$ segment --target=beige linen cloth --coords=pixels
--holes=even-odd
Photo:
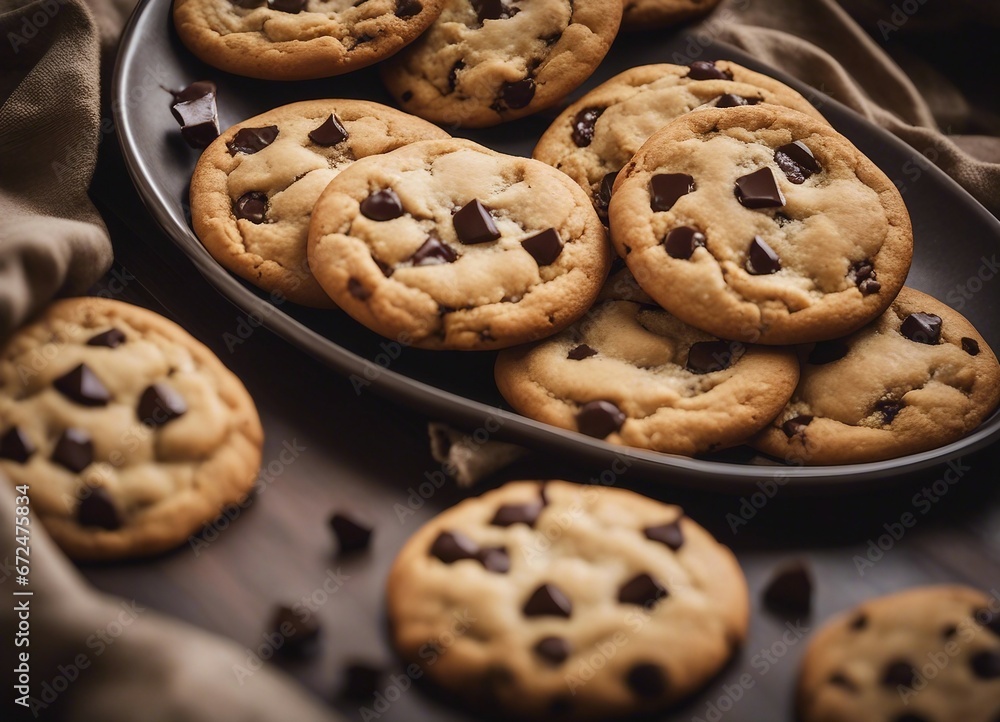
[[[81,293],[107,270],[112,250],[103,225],[87,195],[100,137],[100,48],[105,50],[104,78],[106,83],[110,54],[133,0],[0,0],[0,340],[55,296]],[[962,28],[1000,28],[1000,4],[984,0],[728,0],[703,22],[680,31],[695,50],[715,40],[725,41],[825,92],[911,144],[915,151],[941,167],[995,214],[1000,213],[1000,119],[986,103],[997,67],[972,68],[990,83],[981,95],[962,94],[943,74],[906,50],[900,38],[946,32],[961,39]],[[231,670],[242,654],[234,644],[145,610],[99,659],[84,640],[128,610],[128,603],[93,592],[37,526],[32,526],[32,678],[36,686],[55,679],[84,653],[90,663],[39,718],[72,720],[329,720],[335,717],[279,672],[262,668],[244,687],[236,686]],[[508,445],[464,444],[462,433],[434,426],[435,451],[451,461],[458,477],[468,484],[520,455]],[[0,479],[0,556],[0,590],[14,590],[14,497],[5,479]],[[4,639],[10,641],[19,620],[7,601],[0,608]],[[13,686],[4,683],[6,704]],[[4,676],[15,666],[4,663]]]

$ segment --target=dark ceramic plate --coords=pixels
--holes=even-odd
[[[276,83],[231,76],[199,62],[180,42],[170,20],[171,0],[145,0],[136,11],[123,36],[112,92],[116,124],[126,163],[143,200],[159,224],[221,295],[276,333],[352,379],[360,393],[375,391],[471,430],[482,429],[477,437],[501,438],[596,465],[595,478],[626,463],[640,476],[698,488],[740,492],[771,478],[793,493],[861,487],[936,465],[991,444],[1000,434],[1000,414],[995,414],[967,438],[932,451],[877,463],[801,468],[779,466],[742,447],[717,456],[693,459],[615,446],[576,433],[541,424],[507,410],[492,380],[493,353],[433,352],[399,348],[362,327],[341,312],[272,305],[261,292],[228,273],[212,259],[191,230],[187,215],[188,183],[199,152],[185,146],[169,110],[170,97],[163,88],[180,88],[197,79],[213,79],[217,84],[222,128],[287,102],[324,97],[364,98],[391,104],[372,68],[319,81]],[[979,279],[993,273],[991,263],[1000,243],[1000,223],[959,186],[925,159],[924,155],[823,94],[720,43],[698,44],[703,37],[682,32],[622,36],[582,92],[631,66],[661,62],[688,63],[696,59],[730,59],[790,84],[817,105],[828,119],[897,182],[912,216],[916,247],[908,284],[948,302],[973,322],[993,348],[1000,348],[1000,322],[994,312],[998,291]],[[556,111],[482,131],[455,131],[500,151],[527,156]]]

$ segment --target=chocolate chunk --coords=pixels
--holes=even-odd
[[[374,261],[380,270],[386,278],[391,277],[394,272],[394,268],[388,264],[381,260],[373,257]]]
[[[234,213],[237,218],[245,219],[253,223],[258,224],[262,223],[265,219],[268,201],[266,194],[262,192],[255,191],[251,191],[242,195],[234,204]]]
[[[89,434],[85,430],[70,427],[66,429],[58,440],[52,455],[51,460],[72,472],[79,473],[93,462],[93,443]]]
[[[976,654],[969,660],[973,671],[976,676],[982,679],[994,679],[1000,677],[1000,652],[994,651],[983,651]]]
[[[867,615],[863,613],[859,613],[849,624],[849,628],[853,630],[861,630],[867,627],[868,623]]]
[[[847,275],[847,279],[858,287],[863,296],[878,292],[882,286],[876,279],[876,274],[872,262],[866,259],[852,264]]]
[[[570,360],[581,360],[595,355],[599,352],[584,343],[573,348],[568,352],[567,357]]]
[[[487,571],[498,573],[506,573],[510,567],[510,558],[506,549],[502,547],[492,547],[481,550],[476,559],[482,564]]]
[[[122,522],[114,501],[108,491],[102,487],[94,487],[88,496],[81,500],[76,512],[77,520],[82,526],[98,527],[108,530],[114,530],[122,527]]]
[[[755,236],[750,245],[748,251],[748,255],[746,263],[746,270],[753,275],[767,275],[775,273],[781,268],[780,260],[776,252],[759,236]]]
[[[632,667],[628,673],[626,679],[628,686],[637,696],[648,699],[660,698],[667,691],[667,681],[664,671],[657,665],[650,663],[639,663]]]
[[[498,509],[491,522],[492,525],[504,527],[510,526],[517,523],[523,523],[532,528],[545,505],[540,499],[539,501],[522,504],[515,504],[503,505]]]
[[[472,0],[472,7],[476,11],[479,24],[482,25],[485,20],[494,20],[510,18],[518,12],[518,8],[506,6],[501,0]]]
[[[938,315],[917,312],[909,315],[903,321],[900,328],[900,333],[911,341],[929,345],[939,344],[942,324],[942,319]]]
[[[368,547],[372,535],[373,529],[371,525],[359,519],[355,515],[343,512],[335,512],[330,517],[328,522],[337,540],[340,553],[348,553],[360,551]]]
[[[306,7],[306,0],[267,0],[268,6],[272,9],[278,11],[294,14],[301,12]]]
[[[849,679],[843,674],[843,673],[837,672],[830,676],[828,683],[854,693],[858,693],[859,689],[857,685]]]
[[[427,240],[416,250],[410,260],[413,266],[421,266],[434,265],[454,262],[458,257],[457,253],[448,245],[444,243],[435,236],[428,236]]]
[[[680,550],[684,543],[684,536],[680,524],[680,517],[676,520],[659,526],[645,528],[644,533],[647,538],[664,544],[674,551]]]
[[[181,135],[189,145],[195,148],[206,148],[219,134],[219,130],[216,100],[216,85],[210,81],[196,81],[180,91],[171,91],[174,101],[171,107],[172,114],[181,127]]]
[[[801,141],[794,142],[781,146],[774,151],[774,159],[791,183],[800,184],[813,174],[820,172],[821,168],[810,149]]]
[[[453,215],[454,229],[460,242],[467,245],[490,242],[499,239],[501,235],[487,207],[481,203],[477,198],[468,203]]]
[[[728,368],[733,362],[735,344],[721,340],[716,341],[696,342],[690,347],[686,364],[686,369],[692,373],[701,374],[710,373]]]
[[[973,618],[978,624],[988,629],[995,635],[1000,637],[1000,613],[994,613],[986,608],[981,608],[973,611]]]
[[[781,567],[775,572],[764,591],[764,603],[773,612],[780,615],[792,617],[806,616],[810,613],[813,583],[809,569],[804,563],[797,561]]]
[[[375,192],[366,197],[360,204],[360,211],[365,217],[377,221],[388,221],[402,216],[404,212],[401,200],[392,188],[387,188]]]
[[[408,90],[402,93],[401,98],[404,103],[409,102],[413,97],[413,92]],[[451,76],[449,76],[449,80],[452,81],[452,89],[454,89],[454,85],[453,80]]]
[[[680,173],[666,174],[661,173],[653,176],[650,181],[650,207],[653,212],[669,211],[679,198],[695,190],[694,178],[687,174]]]
[[[173,388],[163,383],[155,383],[145,389],[140,398],[137,410],[139,421],[149,427],[159,427],[183,415],[187,410],[187,406],[183,397]]]
[[[382,670],[369,664],[354,662],[344,667],[343,674],[343,685],[341,689],[341,695],[354,700],[370,700],[381,691]]]
[[[466,536],[458,532],[446,532],[439,534],[429,550],[430,554],[449,564],[465,559],[477,559],[480,550],[478,544]]]
[[[270,145],[277,138],[279,131],[276,125],[253,128],[244,128],[238,131],[231,141],[227,141],[227,146],[232,156],[238,153],[251,154],[256,153]]]
[[[616,171],[611,173],[606,174],[602,179],[598,193],[595,199],[595,208],[601,220],[606,224],[608,220],[608,209],[610,202],[615,181],[620,171]]]
[[[322,146],[333,146],[342,142],[348,138],[348,134],[341,122],[332,112],[327,119],[320,125],[316,128],[309,132],[308,136],[312,142]]]
[[[980,348],[978,341],[968,337],[963,337],[961,340],[961,346],[964,351],[970,355],[975,356],[979,354]]]
[[[690,64],[689,69],[688,77],[695,80],[703,80],[716,79],[733,80],[733,75],[730,71],[722,70],[716,67],[713,62],[703,61],[698,60]]]
[[[543,584],[535,590],[523,607],[523,614],[528,617],[537,616],[552,616],[571,617],[572,606],[569,600],[558,588],[551,584]]]
[[[784,422],[782,428],[785,434],[790,438],[796,435],[802,434],[814,417],[810,415],[798,415]]]
[[[449,72],[448,79],[449,88],[452,93],[455,89],[457,84],[457,76],[458,72],[465,68],[465,63],[460,60],[455,63]]]
[[[898,414],[904,405],[902,401],[890,400],[882,400],[875,403],[875,411],[881,414],[886,424],[890,424]]]
[[[734,94],[727,93],[718,97],[715,107],[721,108],[740,107],[740,106],[755,105],[761,102],[761,98],[748,98]]]
[[[12,426],[0,439],[0,458],[5,458],[23,464],[31,457],[36,450],[35,446],[21,428],[17,426]]]
[[[650,605],[668,596],[668,592],[661,583],[648,574],[641,573],[621,586],[618,596],[618,602],[625,604],[632,604],[642,606]]]
[[[283,641],[279,648],[280,653],[296,655],[305,653],[314,649],[313,642],[319,637],[320,629],[314,613],[300,606],[297,613],[293,608],[283,605],[278,605],[272,614],[270,625],[270,631],[279,636]]]
[[[117,328],[112,328],[104,332],[91,337],[86,343],[89,346],[115,348],[125,342],[126,338],[125,334]]]
[[[599,400],[586,403],[580,409],[576,416],[578,428],[581,433],[597,438],[603,438],[620,429],[626,418],[625,414],[613,403],[603,400]]]
[[[53,383],[54,387],[70,400],[80,405],[92,407],[105,406],[111,398],[108,390],[100,380],[90,369],[86,364],[81,363],[69,372],[58,378]]]
[[[395,13],[396,16],[402,18],[406,18],[415,16],[422,12],[423,6],[420,0],[397,0],[397,7]]]
[[[570,644],[565,638],[554,636],[550,636],[542,639],[533,647],[535,653],[551,664],[557,666],[563,663],[571,653],[572,649]]]
[[[894,688],[901,685],[908,687],[912,686],[916,676],[916,671],[911,664],[902,659],[888,663],[884,672],[881,681],[883,685]]]
[[[585,108],[576,114],[572,123],[572,138],[575,144],[579,147],[586,147],[591,144],[595,130],[595,125],[597,120],[604,111],[604,108],[589,107],[591,108]]]
[[[522,246],[534,259],[539,266],[549,265],[557,259],[563,248],[563,244],[557,231],[553,227],[525,239],[521,242]]]
[[[845,357],[850,350],[844,338],[817,342],[807,357],[807,363],[814,365],[823,365],[837,361]]]
[[[947,640],[953,637],[957,632],[957,625],[951,624],[945,627],[942,631],[942,637]]]
[[[674,258],[685,260],[690,259],[695,249],[699,247],[704,247],[706,243],[705,235],[693,228],[686,226],[681,226],[670,231],[664,239],[664,247],[668,255]]]
[[[751,173],[737,178],[735,185],[735,194],[742,206],[752,209],[758,209],[785,206],[785,199],[775,180],[772,170],[768,166]]]
[[[509,109],[518,109],[523,108],[529,104],[534,97],[536,86],[535,81],[531,78],[526,78],[512,83],[505,82],[501,88],[499,100]]]
[[[349,292],[353,297],[363,301],[367,299],[371,296],[371,292],[367,289],[361,281],[352,276],[348,280],[347,287]]]

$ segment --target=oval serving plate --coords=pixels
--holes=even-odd
[[[217,83],[221,128],[288,102],[323,97],[363,98],[391,104],[373,68],[319,81],[276,83],[230,75],[199,62],[180,42],[171,23],[171,0],[144,0],[134,13],[122,37],[112,92],[115,121],[126,165],[144,203],[165,232],[216,290],[241,310],[261,320],[265,327],[350,378],[359,393],[376,392],[468,429],[487,429],[491,438],[510,441],[595,466],[595,477],[627,467],[632,476],[701,489],[741,493],[766,480],[776,480],[791,494],[863,488],[946,462],[993,443],[1000,435],[1000,411],[968,436],[938,449],[882,462],[838,466],[792,467],[776,464],[742,447],[714,457],[687,458],[614,445],[534,421],[507,410],[492,380],[493,353],[432,352],[403,348],[366,330],[341,312],[272,304],[264,293],[225,271],[206,251],[190,228],[187,212],[188,183],[199,152],[184,145],[169,109],[170,99],[164,88],[180,88],[195,80],[210,79]],[[687,63],[697,59],[728,59],[782,80],[811,100],[835,127],[877,163],[900,187],[913,221],[916,253],[907,283],[946,302],[969,317],[994,349],[1000,349],[1000,321],[992,311],[999,294],[989,285],[969,281],[995,272],[995,256],[1000,245],[1000,222],[919,152],[825,95],[719,42],[704,47],[682,30],[677,33],[621,36],[599,69],[575,96],[631,66],[664,62]],[[527,156],[556,111],[486,130],[453,132],[503,152]]]

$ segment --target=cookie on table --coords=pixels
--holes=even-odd
[[[448,134],[433,124],[380,104],[366,101],[338,99],[305,101],[282,106],[232,126],[204,151],[194,171],[190,194],[192,223],[196,234],[214,258],[228,270],[274,295],[306,306],[333,307],[333,303],[309,272],[306,249],[308,225],[314,203],[330,180],[357,159],[387,152],[417,140],[449,138]]]
[[[526,116],[555,104],[584,81],[595,70],[608,51],[618,29],[622,11],[621,0],[446,0],[444,10],[428,31],[408,48],[382,65],[382,81],[403,109],[447,126],[484,127]]]
[[[748,597],[744,576],[733,554],[678,508],[621,489],[556,482],[513,482],[447,510],[422,527],[405,545],[390,571],[387,592],[392,641],[403,660],[422,666],[429,680],[457,699],[501,709],[516,718],[563,719],[621,718],[633,712],[659,709],[691,694],[712,679],[747,635]]]
[[[938,300],[905,286],[887,311],[878,320],[850,335],[803,348],[802,377],[787,407],[750,443],[763,452],[795,463],[814,464],[858,463],[893,458],[936,448],[956,440],[976,428],[1000,403],[1000,365],[986,341],[964,317]]]
[[[686,325],[662,309],[638,301],[608,299],[595,305],[583,319],[559,334],[533,345],[504,350],[495,364],[496,383],[503,397],[519,412],[531,418],[615,443],[663,452],[691,455],[739,444],[762,428],[785,406],[798,380],[798,362],[793,349],[747,345],[722,340]],[[617,293],[634,299],[636,285],[619,276]]]
[[[715,8],[722,0],[625,0],[622,21],[622,31],[637,31],[668,27],[682,23],[705,15]]]
[[[382,156],[359,160],[330,183],[315,204],[309,235],[309,265],[321,286],[340,307],[367,327],[402,344],[432,349],[485,350],[525,343],[557,332],[580,317],[593,302],[608,272],[611,253],[604,228],[583,191],[564,174],[538,161],[500,154],[469,141],[452,139],[415,143]]]
[[[688,66],[661,64],[633,67],[599,85],[563,111],[542,136],[533,152],[533,157],[556,167],[569,175],[591,194],[599,213],[606,222],[608,202],[616,175],[652,134],[676,118],[698,108],[713,107],[733,107],[746,104],[770,103],[799,110],[823,122],[818,111],[798,92],[776,80],[728,61],[697,61]]]
[[[870,600],[828,622],[811,640],[802,663],[798,686],[798,708],[801,722],[995,722],[1000,711],[1000,602],[973,588],[951,585],[916,588]]]
[[[242,383],[205,347],[177,325],[150,311],[121,302],[97,298],[78,298],[54,303],[39,320],[18,332],[0,352],[0,470],[15,485],[29,485],[32,512],[67,554],[78,559],[111,559],[158,553],[180,544],[219,515],[225,505],[239,501],[252,489],[260,462],[263,433],[255,407]]]
[[[764,104],[723,109],[713,108],[682,116],[651,136],[617,177],[609,209],[612,241],[639,283],[660,305],[687,323],[724,338],[764,344],[802,343],[834,338],[855,330],[883,313],[902,286],[911,262],[913,241],[909,214],[894,183],[852,144],[826,124],[791,109]]]
[[[327,77],[347,72],[372,64],[393,54],[419,36],[441,12],[445,0],[364,0],[352,3],[332,3],[321,0],[174,0],[173,19],[179,36],[188,49],[209,65],[236,74],[268,80],[298,80]]]

